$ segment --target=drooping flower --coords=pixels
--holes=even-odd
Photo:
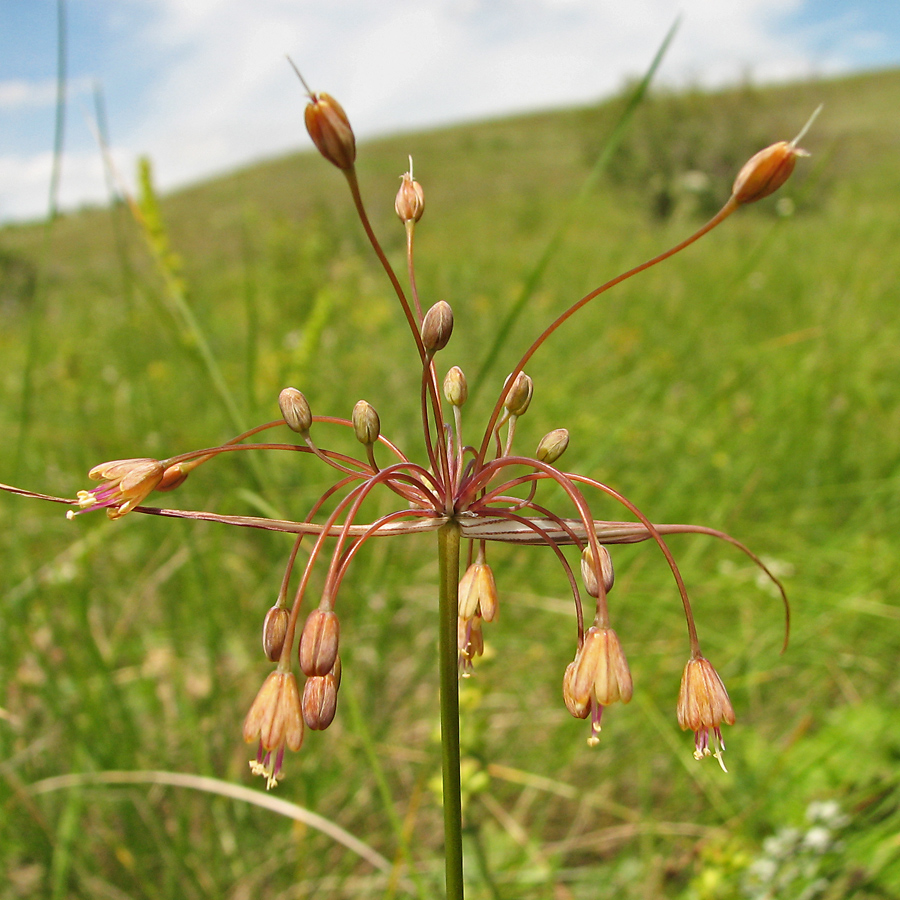
[[[569,711],[578,718],[586,717],[589,709],[592,717],[591,735],[588,742],[593,746],[599,741],[600,724],[603,708],[619,701],[626,705],[633,696],[633,684],[628,664],[616,632],[608,627],[594,625],[585,633],[584,640],[564,678],[564,695]]]
[[[253,774],[265,776],[267,789],[275,787],[280,777],[285,748],[298,752],[302,744],[304,735],[304,723],[299,689],[294,673],[277,670],[269,675],[260,689],[244,721],[243,736],[246,742],[258,741],[257,757],[249,762]]]
[[[696,732],[694,757],[699,760],[711,755],[717,759],[722,769],[726,771],[722,755],[725,747],[720,728],[722,723],[733,725],[735,721],[735,714],[725,686],[712,664],[701,655],[689,659],[683,672],[677,707],[677,718],[681,729]],[[712,750],[710,750],[710,730],[712,734]]]

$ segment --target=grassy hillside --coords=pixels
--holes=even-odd
[[[704,647],[728,685],[739,722],[727,731],[729,774],[691,759],[691,735],[679,732],[673,710],[687,648],[677,592],[660,554],[648,545],[614,549],[617,578],[610,600],[636,683],[633,703],[608,710],[599,747],[587,748],[585,724],[568,717],[559,690],[576,632],[566,583],[550,551],[500,547],[490,555],[501,595],[501,618],[486,630],[488,657],[464,687],[471,898],[900,897],[898,605],[900,508],[900,253],[900,71],[784,87],[654,96],[639,109],[622,147],[586,204],[570,208],[625,101],[372,141],[360,148],[359,177],[374,225],[398,270],[404,272],[403,235],[392,206],[410,152],[428,204],[416,235],[418,285],[425,304],[447,299],[457,324],[438,368],[461,365],[475,394],[464,415],[474,440],[510,367],[551,317],[604,280],[681,240],[726,196],[735,171],[762,145],[792,137],[820,101],[826,106],[804,144],[813,154],[778,195],[742,211],[699,244],[601,298],[550,340],[529,365],[536,396],[516,435],[525,453],[551,428],[567,426],[572,438],[564,465],[613,485],[658,522],[697,522],[732,532],[782,573],[794,608],[791,648],[779,655],[784,628],[779,602],[737,551],[702,536],[671,539],[692,593]],[[55,775],[147,770],[188,773],[251,785],[240,722],[270,666],[259,651],[259,627],[277,592],[291,542],[284,536],[134,516],[112,523],[96,513],[68,523],[57,506],[0,495],[0,804],[0,897],[434,897],[441,878],[435,656],[437,567],[429,536],[369,542],[341,589],[344,675],[337,721],[325,734],[310,734],[276,793],[331,819],[398,863],[409,834],[419,888],[403,865],[389,878],[320,832],[240,801],[180,787],[45,782]],[[259,165],[163,198],[161,213],[198,330],[185,327],[127,210],[87,210],[52,224],[0,228],[1,481],[71,497],[96,462],[123,457],[160,457],[220,443],[246,426],[277,417],[277,392],[289,383],[306,392],[315,413],[345,416],[362,396],[378,409],[385,434],[421,462],[417,358],[389,286],[366,245],[339,172],[309,152]],[[331,479],[312,459],[233,455],[201,468],[170,500],[175,507],[301,518]],[[480,386],[471,383],[549,238],[563,224],[566,238]],[[221,379],[217,385],[198,350],[205,341]],[[622,515],[598,503],[598,519]]]

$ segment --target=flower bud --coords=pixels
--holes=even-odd
[[[332,722],[336,712],[338,690],[340,683],[341,664],[339,657],[335,662],[333,671],[323,676],[314,676],[307,679],[304,687],[302,699],[302,711],[305,722],[312,730],[325,730]]]
[[[788,142],[783,141],[772,145],[758,152],[743,166],[736,178],[732,190],[732,194],[737,203],[744,204],[754,202],[768,196],[784,184],[793,171],[797,156],[809,156],[807,152]]]
[[[448,402],[455,406],[459,407],[463,406],[467,399],[468,393],[467,381],[463,372],[458,366],[454,366],[448,372],[444,380],[443,385],[444,394]]]
[[[318,608],[310,612],[302,632],[298,652],[301,670],[309,677],[326,675],[333,667],[337,658],[339,642],[339,620],[333,610]]]
[[[380,419],[374,408],[367,401],[361,400],[355,404],[352,412],[351,419],[356,436],[359,442],[367,446],[374,444],[378,440],[380,433]]]
[[[576,698],[573,689],[573,681],[576,669],[576,662],[572,661],[567,667],[565,671],[563,683],[563,694],[565,705],[572,716],[579,719],[587,718],[590,713],[590,697],[584,697]]]
[[[156,487],[156,491],[161,492],[171,491],[181,486],[187,478],[194,466],[184,463],[175,463],[164,470],[162,477],[159,483]]]
[[[312,421],[312,415],[308,402],[302,392],[292,387],[287,387],[279,393],[279,407],[286,423],[290,429],[302,435],[308,434]]]
[[[289,612],[285,607],[274,606],[268,610],[264,620],[262,641],[265,654],[270,661],[278,661],[281,655],[286,635],[289,619]]]
[[[808,152],[797,146],[822,109],[821,104],[812,114],[798,135],[790,142],[778,142],[758,152],[743,166],[735,180],[732,190],[732,197],[739,204],[754,202],[767,196],[779,188],[793,172],[797,157],[809,156]]]
[[[569,441],[569,432],[563,428],[552,430],[540,440],[536,453],[536,460],[549,464],[553,464],[560,458],[567,448]]]
[[[504,405],[511,415],[519,416],[524,415],[530,404],[533,393],[533,380],[523,372],[519,372],[507,394]]]
[[[401,185],[395,199],[395,210],[401,221],[405,223],[418,222],[424,213],[424,193],[420,184],[414,180],[410,171],[401,176]]]
[[[307,130],[314,144],[323,157],[340,169],[348,170],[353,167],[356,155],[355,138],[347,116],[340,104],[327,93],[309,93],[310,102],[306,105],[304,116]]]
[[[447,344],[451,336],[453,328],[453,314],[450,305],[444,301],[438,301],[425,314],[422,327],[422,341],[427,351],[434,353],[444,348]]]
[[[589,544],[583,551],[581,561],[581,570],[586,592],[592,597],[596,598],[600,596],[599,584],[597,575],[598,569],[594,559],[592,548]],[[605,593],[610,593],[614,584],[614,571],[610,553],[604,545],[598,545],[600,553],[599,570]]]

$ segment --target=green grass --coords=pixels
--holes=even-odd
[[[528,453],[547,430],[565,425],[573,436],[564,464],[617,487],[657,522],[690,521],[726,529],[783,569],[794,612],[792,644],[783,656],[780,605],[735,551],[700,536],[671,539],[695,603],[703,646],[729,686],[739,722],[727,731],[729,774],[691,759],[691,737],[678,731],[673,709],[687,647],[676,589],[651,546],[617,549],[612,613],[635,675],[635,701],[607,712],[600,747],[588,750],[584,725],[566,715],[559,686],[576,637],[565,581],[549,551],[498,547],[490,554],[501,594],[500,620],[485,630],[491,656],[464,687],[463,737],[470,822],[467,851],[471,898],[750,897],[747,869],[783,827],[805,828],[809,803],[835,799],[847,817],[838,846],[816,859],[825,897],[900,897],[898,756],[900,525],[900,321],[896,307],[900,235],[900,71],[715,95],[657,95],[639,110],[618,163],[582,210],[464,421],[475,438],[507,370],[549,317],[607,278],[669,246],[697,226],[704,199],[680,190],[683,169],[703,166],[716,184],[764,143],[793,136],[819,101],[826,107],[804,144],[813,152],[783,191],[794,212],[773,198],[739,213],[700,244],[600,299],[549,341],[529,366],[536,394],[516,441]],[[131,516],[114,524],[95,514],[69,524],[57,508],[5,495],[0,500],[0,685],[0,897],[271,898],[421,896],[402,869],[395,883],[319,832],[244,802],[177,787],[93,783],[37,794],[29,786],[59,774],[161,769],[250,784],[239,724],[269,667],[258,650],[262,618],[275,596],[291,542],[282,536]],[[386,435],[409,451],[417,445],[417,363],[396,303],[365,244],[338,172],[306,152],[172,194],[161,203],[171,246],[183,262],[188,299],[240,414],[250,424],[276,417],[278,390],[295,383],[320,414],[346,415],[361,396],[378,408]],[[70,497],[99,460],[168,455],[230,438],[233,424],[183,322],[170,311],[140,235],[126,217],[88,209],[54,223],[26,432],[21,433],[21,381],[42,237],[40,225],[0,228],[1,480]],[[401,271],[403,238],[391,204],[410,151],[428,204],[417,234],[418,283],[425,302],[450,301],[457,327],[439,365],[476,372],[529,269],[562,219],[624,101],[387,139],[360,148],[360,181],[377,230]],[[392,817],[408,830],[425,897],[439,895],[442,873],[436,725],[436,557],[433,538],[370,542],[341,588],[344,679],[336,724],[308,738],[276,794],[333,820],[393,861],[401,852]],[[202,468],[171,498],[174,505],[256,515],[261,504],[300,518],[327,482],[310,459],[260,458],[258,471],[231,457]],[[615,506],[598,502],[597,517],[619,517]],[[117,254],[116,228],[124,234],[127,257]]]

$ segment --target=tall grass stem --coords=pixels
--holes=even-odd
[[[644,76],[632,92],[611,133],[601,149],[590,172],[578,192],[566,207],[559,224],[547,241],[543,251],[534,266],[527,275],[518,298],[501,324],[496,330],[494,339],[472,383],[470,398],[474,398],[487,380],[487,374],[493,366],[539,284],[548,265],[556,254],[575,218],[575,214],[589,199],[600,177],[625,135],[635,113],[645,96],[652,80],[680,24],[678,17],[670,28]]]
[[[445,849],[446,900],[464,900],[463,872],[462,821],[460,770],[460,744],[457,625],[460,546],[460,526],[452,520],[438,530],[440,581],[439,613],[440,617],[439,653],[440,657],[440,701],[443,801]]]

